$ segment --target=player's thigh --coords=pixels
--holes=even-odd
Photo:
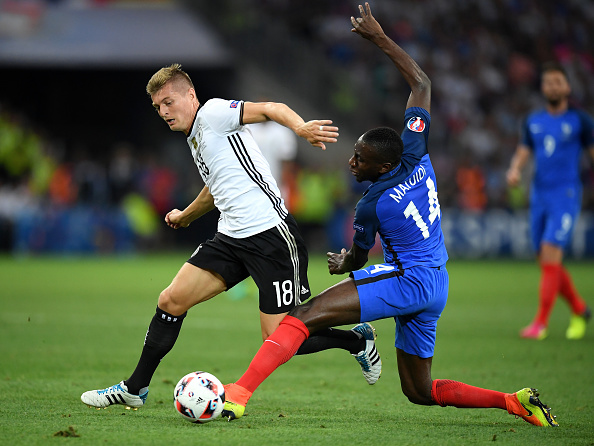
[[[230,289],[247,278],[249,274],[245,266],[244,261],[237,253],[238,249],[235,245],[241,241],[217,233],[214,238],[201,244],[187,261],[189,263],[203,270],[207,270],[221,277],[225,284],[227,290]]]
[[[564,203],[560,203],[556,206],[551,208],[548,213],[542,238],[541,243],[548,243],[557,246],[562,250],[566,248],[570,242],[579,214],[579,204],[569,200]]]
[[[447,299],[448,277],[445,267],[439,269],[423,267],[415,267],[400,271],[393,265],[387,264],[377,264],[353,272],[361,304],[361,322],[419,313],[433,305],[434,301],[443,297]],[[441,303],[445,305],[445,300]]]
[[[358,292],[353,279],[349,277],[329,288],[305,303],[297,306],[288,314],[301,320],[308,328],[311,333],[323,329],[335,326],[356,323],[360,321],[361,315],[361,311]]]
[[[276,227],[255,236],[236,242],[236,255],[242,259],[243,263],[259,289],[259,308],[262,313],[274,315],[288,312],[296,305],[310,296],[309,284],[307,276],[308,254],[304,243],[290,215],[285,221]]]
[[[400,315],[395,316],[396,326],[395,346],[406,353],[423,358],[428,358],[434,356],[437,328],[437,323],[447,302],[449,283],[449,276],[444,267],[439,270],[431,268],[414,268],[415,274],[412,281],[405,283],[404,292],[412,302],[412,306],[407,310],[402,311]]]
[[[545,229],[545,225],[547,220],[547,208],[546,204],[541,202],[535,198],[532,199],[530,211],[530,234],[533,248],[535,252],[539,252]]]
[[[225,290],[226,286],[225,282],[221,276],[214,272],[197,267],[189,263],[185,263],[180,269],[168,287],[159,295],[159,307],[163,310],[174,315],[181,314],[193,306],[199,303],[207,300],[215,296]]]

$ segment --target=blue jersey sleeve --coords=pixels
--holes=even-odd
[[[370,250],[375,244],[375,240],[379,227],[379,220],[376,211],[376,200],[369,200],[369,196],[364,196],[357,204],[355,212],[353,227],[355,231],[353,242],[363,249]]]
[[[428,153],[428,138],[430,123],[430,116],[426,109],[418,107],[410,107],[405,112],[404,128],[401,135],[404,147],[401,161],[406,170],[409,171]]]
[[[583,148],[588,148],[594,146],[594,119],[589,115],[585,112],[580,110],[578,113],[581,123],[581,140]]]

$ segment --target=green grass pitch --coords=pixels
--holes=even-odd
[[[416,406],[408,402],[399,388],[394,345],[394,321],[377,321],[378,347],[385,367],[377,385],[367,386],[354,359],[341,350],[296,357],[276,371],[254,394],[244,418],[231,423],[220,419],[204,425],[194,425],[182,419],[172,406],[172,389],[180,377],[193,370],[207,370],[227,383],[240,377],[261,343],[257,303],[254,293],[226,293],[190,310],[175,348],[162,362],[152,382],[147,405],[136,412],[117,405],[103,410],[90,409],[79,401],[84,390],[106,387],[128,377],[136,364],[150,318],[153,314],[159,292],[168,285],[187,255],[178,254],[118,258],[0,258],[0,445],[62,444],[129,444],[330,445],[455,445],[493,442],[508,444],[594,444],[594,323],[582,341],[566,341],[564,335],[569,316],[567,305],[558,300],[551,319],[548,340],[537,342],[518,339],[518,330],[530,321],[536,308],[539,271],[533,262],[495,261],[450,261],[450,299],[439,323],[432,377],[456,380],[509,393],[527,386],[538,387],[543,401],[552,406],[561,427],[557,429],[540,429],[497,409],[464,409]],[[594,306],[593,262],[567,264],[582,295]],[[310,264],[310,283],[314,294],[341,279],[327,274],[324,257],[314,257]]]

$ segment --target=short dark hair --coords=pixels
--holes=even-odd
[[[550,61],[545,63],[543,63],[541,71],[541,75],[543,75],[549,72],[559,72],[564,75],[564,76],[567,80],[569,79],[566,71],[562,65],[558,62],[554,61]]]
[[[378,127],[368,131],[361,136],[361,141],[370,146],[374,149],[378,157],[378,161],[382,163],[390,163],[395,166],[400,162],[403,150],[403,143],[399,134],[394,129],[387,127]]]

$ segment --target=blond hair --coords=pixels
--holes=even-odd
[[[164,87],[169,82],[174,82],[181,87],[188,87],[194,89],[194,86],[188,74],[181,69],[181,64],[175,63],[168,66],[164,67],[157,71],[151,78],[147,84],[146,89],[149,96],[152,96]]]

